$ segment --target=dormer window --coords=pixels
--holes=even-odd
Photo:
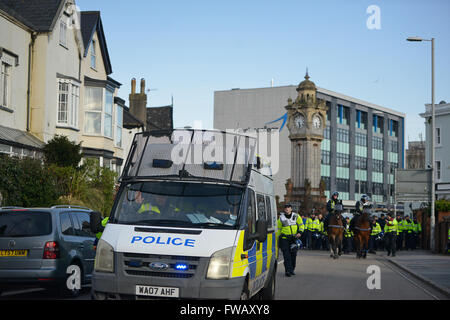
[[[94,40],[92,40],[91,47],[90,46],[91,63],[91,67],[92,69],[96,69],[96,41]]]

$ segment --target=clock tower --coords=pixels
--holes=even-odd
[[[326,124],[326,117],[327,107],[324,100],[317,99],[317,90],[315,84],[311,81],[307,71],[304,81],[300,83],[297,89],[298,95],[294,102],[290,97],[286,108],[288,115],[287,126],[290,133],[289,138],[291,141],[291,178],[287,185],[287,194],[284,201],[292,203],[298,209],[299,205],[304,209],[311,207],[317,207],[316,203],[324,203],[326,200],[320,187],[321,181],[321,144],[324,137],[324,131]]]

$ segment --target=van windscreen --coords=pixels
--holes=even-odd
[[[20,211],[0,211],[0,238],[4,238],[33,237],[47,235],[52,232],[51,214],[48,212]]]
[[[144,225],[157,226],[161,225],[168,226],[201,228],[219,228],[228,229],[237,227],[239,211],[244,189],[225,185],[199,183],[165,182],[144,182],[140,183],[129,184],[123,191],[113,217],[113,222],[121,224]]]

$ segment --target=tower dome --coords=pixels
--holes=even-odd
[[[307,70],[305,77],[305,80],[300,83],[297,89],[297,92],[308,90],[310,90],[317,91],[316,86],[313,82],[309,80],[310,78]]]

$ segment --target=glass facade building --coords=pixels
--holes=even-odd
[[[394,168],[404,168],[404,131],[405,115],[399,112],[335,92],[317,87],[317,98],[325,101],[328,107],[324,137],[321,146],[321,177],[325,184],[325,193],[328,199],[332,191],[338,191],[343,200],[359,200],[363,194],[369,194],[377,204],[388,205],[393,203]],[[237,89],[214,92],[214,128],[220,129],[277,127],[281,129],[280,136],[280,163],[279,170],[274,176],[275,192],[283,202],[286,192],[286,182],[291,176],[291,147],[288,129],[282,126],[282,121],[273,124],[274,119],[279,119],[285,112],[288,98],[295,99],[297,86],[290,86],[250,89]]]

